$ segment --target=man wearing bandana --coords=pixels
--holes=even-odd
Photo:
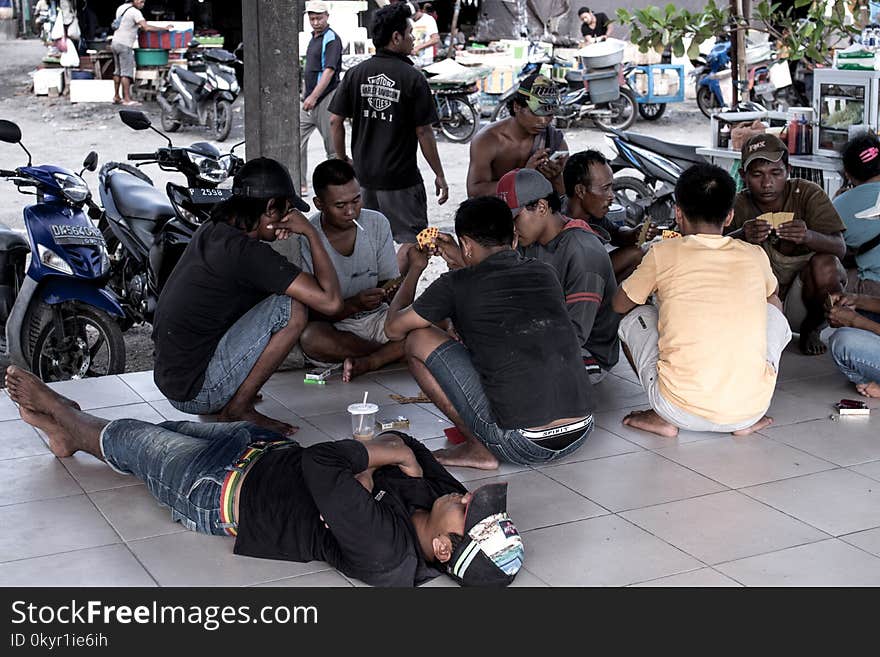
[[[534,74],[523,80],[515,94],[508,102],[510,117],[491,124],[478,133],[470,144],[470,161],[467,178],[467,196],[494,195],[499,180],[508,172],[521,168],[535,169],[544,175],[553,185],[557,194],[564,194],[563,169],[568,156],[551,159],[555,152],[568,150],[563,133],[551,125],[559,103],[558,93],[552,81],[542,75]]]

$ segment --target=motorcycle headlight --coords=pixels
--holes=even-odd
[[[195,153],[189,152],[187,154],[191,162],[197,166],[199,171],[198,177],[206,182],[214,184],[218,184],[229,178],[229,158],[224,158],[220,160],[210,157],[200,155]]]
[[[61,188],[63,195],[69,200],[76,203],[83,202],[89,195],[89,190],[84,180],[79,176],[74,174],[58,173],[53,174],[56,181]]]
[[[52,250],[38,243],[38,255],[41,263],[46,266],[69,275],[73,275],[73,271],[72,267]]]

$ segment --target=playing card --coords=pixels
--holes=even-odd
[[[438,237],[440,230],[436,227],[427,227],[420,232],[416,237],[419,248],[423,249],[436,246],[436,238]]]

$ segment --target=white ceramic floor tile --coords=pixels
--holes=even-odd
[[[776,388],[802,398],[811,402],[828,414],[835,413],[834,404],[843,398],[860,398],[853,384],[846,379],[840,372],[811,378],[787,381],[778,384]],[[880,400],[867,400],[869,407],[880,408]]]
[[[773,426],[781,426],[800,423],[810,420],[827,418],[830,413],[826,404],[818,404],[812,401],[777,388],[767,413],[774,421]]]
[[[187,531],[181,524],[172,521],[170,508],[160,505],[143,484],[90,493],[89,496],[101,512],[123,539],[129,541],[183,531]]]
[[[840,537],[840,539],[876,556],[880,557],[880,528],[877,528],[846,535]]]
[[[607,514],[607,510],[585,498],[539,472],[530,471],[502,477],[481,480],[470,488],[504,481],[508,482],[507,510],[520,533],[534,529],[576,521]]]
[[[786,382],[797,379],[801,379],[834,374],[839,372],[829,352],[818,356],[810,356],[801,354],[797,346],[797,340],[793,339],[782,354],[778,378],[778,382]]]
[[[552,467],[541,468],[543,473],[606,508],[615,511],[642,507],[724,490],[723,486],[657,455],[647,452],[639,452]]]
[[[385,406],[381,406],[377,418],[391,418],[397,416],[403,416],[410,420],[410,428],[401,430],[419,440],[423,441],[433,438],[442,437],[444,429],[453,425],[447,420],[442,420],[431,412],[424,410],[417,405],[407,405],[391,404]],[[352,437],[352,426],[351,415],[345,411],[340,413],[333,413],[308,417],[307,420],[328,435],[333,439],[347,439]]]
[[[128,419],[135,419],[152,423],[161,423],[166,419],[148,403],[143,402],[136,404],[132,404],[95,409],[92,414],[107,420]]]
[[[366,377],[376,382],[389,389],[390,393],[411,397],[419,395],[421,390],[417,383],[408,370],[386,371],[369,374]]]
[[[709,587],[715,588],[720,587],[740,587],[740,584],[728,577],[710,568],[703,568],[697,570],[632,585],[635,587]]]
[[[17,406],[9,397],[5,389],[0,392],[0,421],[19,419],[19,410]]]
[[[880,586],[880,558],[868,554],[839,540],[834,539],[813,543],[719,565],[715,568],[747,586],[777,587],[782,586],[823,587]]]
[[[616,516],[605,516],[527,532],[522,536],[526,553],[525,565],[531,572],[551,586],[620,586],[692,570],[701,566],[700,562]]]
[[[124,545],[118,544],[8,562],[0,564],[0,583],[6,587],[156,587],[155,582]]]
[[[173,407],[167,399],[152,401],[149,404],[167,420],[178,421],[205,422],[212,422],[216,421],[216,417],[207,415],[203,416],[196,416],[184,413]]]
[[[0,461],[0,505],[4,505],[81,494],[83,490],[53,455],[48,454]]]
[[[851,466],[848,469],[876,480],[880,482],[880,460],[874,461],[857,465]]]
[[[710,565],[824,539],[827,535],[736,491],[729,491],[627,512],[621,515],[653,534]]]
[[[262,583],[254,585],[255,587],[266,588],[351,588],[353,585],[340,572],[333,570],[324,571]]]
[[[636,407],[621,408],[605,412],[600,412],[593,415],[596,425],[612,433],[646,449],[658,449],[691,442],[729,437],[729,434],[723,434],[703,432],[680,431],[676,438],[667,438],[645,431],[629,427],[622,423],[623,418],[634,410],[645,410],[650,407],[646,404]]]
[[[160,586],[248,586],[295,576],[327,570],[329,566],[322,562],[299,563],[246,557],[232,554],[234,538],[207,535],[188,531],[129,542],[129,547]]]
[[[60,460],[62,464],[86,492],[91,492],[135,485],[142,482],[132,475],[123,475],[114,471],[104,462],[91,455],[84,452],[78,452],[72,456]]]
[[[115,375],[87,379],[58,382],[49,384],[56,392],[77,402],[85,410],[139,403],[144,401],[138,394],[116,376]]]
[[[153,371],[149,371],[135,372],[117,375],[145,401],[157,401],[166,398],[157,387],[154,382]]]
[[[880,526],[880,482],[844,469],[829,471],[743,489],[742,492],[832,535],[837,536]]]
[[[880,415],[876,418],[853,417],[835,420],[828,419],[811,421],[795,425],[772,427],[762,430],[761,434],[830,462],[843,466],[849,466],[880,459],[880,442],[877,438],[880,433]]]
[[[737,488],[808,474],[834,468],[833,464],[816,458],[806,453],[757,435],[739,437],[731,436],[725,440],[696,442],[658,450],[657,453],[728,487]]]
[[[0,460],[14,459],[22,457],[51,454],[49,449],[35,429],[19,419],[0,422],[0,444],[2,448],[0,452]]]
[[[0,507],[0,527],[4,528],[0,535],[0,562],[29,558],[118,543],[120,538],[85,495],[30,502]]]
[[[364,392],[368,392],[368,400],[383,406],[393,403],[388,397],[389,389],[368,378],[360,378],[347,384],[335,379],[323,386],[303,384],[303,370],[297,370],[274,374],[263,388],[264,395],[267,392],[285,406],[301,416],[309,416],[328,413],[345,412],[348,405],[362,401]]]
[[[647,397],[641,385],[618,377],[607,377],[601,382],[593,387],[594,412],[601,412],[644,404],[647,404]]]
[[[498,469],[489,471],[472,468],[454,467],[447,468],[452,475],[461,482],[466,484],[469,489],[474,487],[466,483],[488,478],[503,477],[512,474],[529,470],[531,469],[526,466],[522,466],[510,463],[501,463]],[[437,438],[421,441],[429,450],[434,451],[452,446],[444,437],[442,438]]]

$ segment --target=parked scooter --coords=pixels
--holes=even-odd
[[[171,133],[179,130],[182,124],[192,124],[200,126],[207,126],[217,141],[223,141],[228,137],[232,124],[232,104],[241,92],[234,65],[239,62],[234,54],[219,48],[212,48],[202,51],[198,50],[198,41],[192,40],[186,55],[188,67],[170,66],[157,98],[161,111],[161,123],[164,130]]]
[[[98,160],[96,152],[89,153],[79,174],[53,165],[32,166],[31,155],[21,143],[21,131],[15,123],[0,120],[0,141],[20,145],[28,156],[28,164],[13,170],[0,170],[0,176],[14,183],[21,193],[36,195],[36,203],[25,208],[23,213],[28,239],[0,224],[0,320],[5,330],[5,350],[13,363],[32,371],[46,382],[122,373],[125,366],[125,346],[118,320],[124,315],[114,293],[106,287],[110,265],[104,240],[83,211],[84,206],[93,207],[89,190],[81,175],[84,170],[94,171]],[[30,265],[24,269],[30,252]]]
[[[429,76],[428,81],[436,107],[439,119],[436,126],[445,137],[451,141],[459,143],[468,142],[474,135],[479,127],[480,107],[479,92],[476,84],[472,82],[455,83],[434,81]]]
[[[151,323],[161,290],[198,227],[206,220],[215,205],[229,197],[231,190],[217,187],[234,174],[244,162],[232,153],[222,154],[211,143],[197,142],[188,147],[175,147],[167,136],[154,128],[146,115],[141,111],[121,110],[120,117],[126,125],[136,130],[152,129],[169,141],[168,145],[153,152],[128,154],[128,159],[143,164],[157,164],[162,170],[180,172],[186,176],[186,186],[168,182],[165,195],[154,186],[151,179],[137,167],[118,162],[107,162],[99,173],[99,193],[104,210],[97,225],[108,244],[111,265],[110,286],[120,299],[125,315],[122,325],[124,331],[135,324]]]
[[[661,227],[675,224],[673,194],[678,179],[685,170],[694,164],[706,162],[695,150],[699,147],[671,143],[636,133],[611,129],[606,136],[618,155],[609,163],[615,175],[613,186],[616,202],[625,208],[627,225],[635,226],[647,218]],[[617,175],[622,171],[635,169],[642,175],[642,179],[626,175]]]
[[[582,74],[578,71],[569,71],[566,75],[566,84],[559,83],[560,102],[556,117],[557,125],[564,127],[588,119],[603,129],[615,128],[620,129],[628,129],[634,122],[638,111],[635,95],[623,78],[623,71],[621,68],[619,81],[620,89],[619,97],[615,100],[603,103],[592,103],[589,92]],[[516,92],[521,82],[530,75],[540,70],[543,65],[571,67],[571,63],[554,55],[548,55],[533,42],[529,48],[530,56],[520,71],[512,87],[501,95],[491,117],[492,122],[509,117],[508,102]]]

